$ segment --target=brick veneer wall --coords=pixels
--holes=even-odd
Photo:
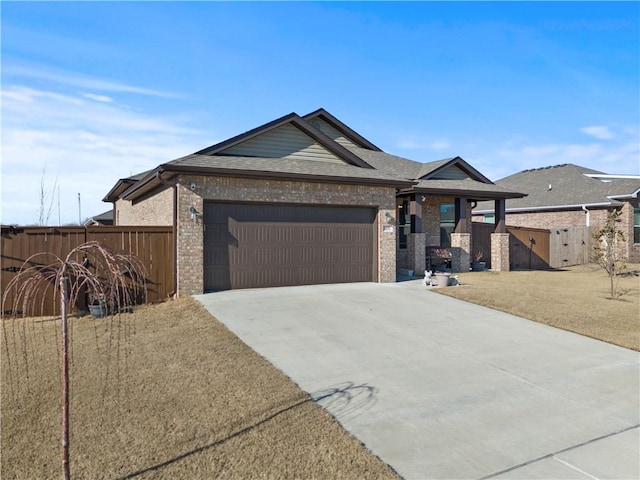
[[[535,228],[547,229],[568,227],[587,226],[587,213],[580,209],[549,212],[538,212],[506,213],[506,224],[510,226],[517,226]],[[608,211],[605,209],[589,209],[589,219],[590,225],[594,226],[601,225],[605,223]]]
[[[630,201],[626,202],[621,209],[621,229],[624,233],[626,241],[625,244],[625,253],[629,262],[634,263],[640,263],[640,244],[634,244],[634,209],[639,207],[640,203],[637,198]]]
[[[134,203],[127,200],[116,200],[114,225],[148,225],[155,226],[164,225],[169,226],[173,225],[173,188],[169,186],[163,190],[151,196],[142,199]]]
[[[384,232],[383,228],[387,226],[386,212],[395,217],[395,188],[389,187],[331,184],[325,184],[310,182],[222,177],[180,176],[178,180],[178,294],[195,294],[203,292],[203,227],[201,222],[194,222],[190,217],[189,210],[192,205],[202,214],[204,207],[204,201],[261,202],[295,203],[304,204],[369,206],[378,208],[377,226],[378,230],[378,282],[396,282],[396,232],[394,227],[392,232]],[[196,184],[194,191],[187,187],[192,183]]]
[[[423,205],[423,231],[425,234],[425,246],[440,246],[440,205],[445,204],[452,204],[456,201],[454,197],[430,195],[426,195]]]

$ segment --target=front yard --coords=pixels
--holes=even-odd
[[[627,267],[625,274],[619,278],[620,297],[614,300],[609,299],[609,279],[606,273],[590,265],[575,266],[559,270],[539,271],[483,272],[471,272],[458,275],[461,286],[433,289],[440,293],[523,317],[531,320],[574,332],[631,349],[640,351],[640,264],[632,264]]]
[[[397,478],[394,472],[345,431],[287,377],[244,344],[190,297],[142,308],[116,319],[92,320],[90,316],[73,320],[72,347],[73,352],[71,414],[71,477],[88,479],[143,478],[165,479],[258,478]],[[18,323],[7,322],[2,348],[1,479],[61,479],[60,454],[60,391],[58,347],[59,320],[29,320],[24,331]]]

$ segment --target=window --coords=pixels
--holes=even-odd
[[[640,244],[640,208],[635,208],[634,211],[634,243],[636,244]]]
[[[408,199],[403,199],[401,203],[398,208],[398,240],[400,249],[407,249],[407,241],[411,226],[411,217],[409,209],[410,208]]]
[[[455,224],[455,204],[442,204],[440,207],[440,247],[451,247],[451,235],[454,230]]]

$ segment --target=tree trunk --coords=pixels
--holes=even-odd
[[[63,476],[64,480],[70,480],[69,453],[69,383],[68,360],[68,339],[68,324],[67,311],[68,307],[67,288],[67,278],[64,272],[60,277],[60,283],[62,330],[62,370],[61,374],[62,378],[62,458]]]

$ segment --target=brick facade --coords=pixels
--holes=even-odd
[[[378,272],[378,282],[396,282],[396,234],[395,225],[389,226],[387,214],[395,218],[395,188],[390,187],[318,183],[287,180],[255,179],[228,177],[180,176],[177,180],[177,223],[178,247],[177,258],[178,282],[177,289],[179,294],[198,294],[203,292],[203,226],[201,217],[193,221],[189,209],[193,207],[202,215],[205,201],[287,203],[373,207],[377,208]],[[133,205],[129,202],[118,201],[115,208],[121,211],[119,218],[141,224],[139,220],[133,220],[138,213],[147,221],[155,219],[172,222],[172,189],[168,188],[157,195],[148,198]]]
[[[625,245],[625,255],[630,263],[640,263],[640,244],[634,243],[634,209],[640,208],[640,203],[637,198],[633,200],[625,203],[621,210],[621,216],[622,222],[620,227],[624,234],[626,240]]]
[[[147,196],[135,202],[120,199],[116,201],[115,210],[114,225],[138,225],[161,226],[169,226],[173,225],[173,187],[167,186],[161,191],[151,196]]]
[[[548,211],[538,212],[506,213],[506,224],[510,226],[514,226],[546,229],[587,226],[587,213],[581,209],[546,212]],[[589,209],[589,223],[594,226],[601,225],[605,222],[608,211],[605,209]]]

